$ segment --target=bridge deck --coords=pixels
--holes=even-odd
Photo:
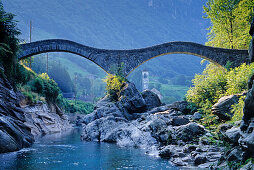
[[[50,52],[67,52],[79,55],[90,60],[99,66],[104,70],[109,73],[113,73],[114,71],[113,67],[119,67],[123,62],[123,69],[126,76],[133,70],[140,65],[149,60],[156,57],[169,54],[188,54],[198,56],[202,58],[206,59],[218,65],[224,66],[227,62],[231,62],[233,67],[239,66],[241,63],[248,62],[248,51],[246,50],[225,49],[206,46],[199,44],[191,42],[171,42],[153,46],[145,48],[128,50],[117,50],[99,49],[83,45],[72,41],[60,39],[52,39],[48,40],[43,40],[25,44],[21,44],[21,50],[18,56],[19,60],[38,54]]]

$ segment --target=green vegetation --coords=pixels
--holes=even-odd
[[[17,55],[19,44],[19,40],[17,37],[20,33],[16,27],[16,21],[13,20],[14,16],[13,14],[7,13],[4,10],[2,4],[0,0],[0,62],[0,66],[4,68],[4,72],[1,71],[1,74],[5,74],[12,83],[16,89],[20,90],[27,98],[30,104],[36,103],[39,101],[46,102],[55,103],[67,111],[72,112],[77,112],[85,114],[91,113],[93,109],[93,105],[91,104],[80,101],[73,102],[63,98],[60,90],[57,83],[49,77],[47,73],[43,73],[37,74],[32,70],[25,65],[26,61],[18,63],[16,53]],[[59,66],[60,67],[52,67],[52,72],[54,72],[63,78],[65,78],[64,81],[66,81],[66,77],[70,79],[64,68]],[[63,89],[72,88],[70,84],[64,83],[68,86],[64,86]],[[64,79],[57,79],[60,83]]]
[[[65,110],[66,113],[74,113],[87,114],[91,113],[94,109],[94,105],[93,104],[78,100],[77,101],[73,100],[69,100],[65,98],[64,98],[62,94],[60,94],[59,96],[58,94],[57,103],[58,105]]]
[[[247,85],[248,79],[254,74],[254,64],[248,65],[244,64],[234,69],[230,68],[230,62],[224,68],[215,66],[214,64],[208,64],[202,74],[197,74],[193,80],[193,87],[190,88],[187,93],[186,98],[192,108],[196,108],[201,112],[205,114],[204,118],[202,120],[203,124],[207,126],[218,124],[219,122],[216,116],[211,113],[211,108],[221,97],[234,94],[240,94],[247,90]],[[218,47],[240,49],[247,49],[251,38],[249,35],[250,22],[253,16],[252,9],[254,2],[251,0],[234,0],[230,1],[224,0],[209,0],[204,7],[204,11],[206,15],[205,18],[210,19],[212,24],[209,28],[208,40],[207,45]],[[237,104],[233,105],[231,110],[234,114],[232,121],[241,120],[243,114],[244,96],[242,96]]]
[[[60,90],[57,84],[54,80],[49,78],[49,76],[45,73],[38,75],[33,71],[29,68],[23,65],[18,65],[18,68],[16,73],[16,77],[15,77],[18,89],[26,96],[27,96],[30,101],[30,102],[34,103],[35,102],[43,97],[45,98],[47,102],[56,102],[56,100],[60,92]],[[36,94],[38,95],[36,97],[35,93]]]
[[[107,95],[109,95],[111,99],[115,100],[116,102],[120,96],[120,92],[124,85],[126,81],[127,80],[123,77],[118,75],[107,74],[109,75],[103,80],[106,82],[106,87]]]
[[[204,8],[204,12],[206,13],[206,18],[211,20],[212,26],[209,28],[210,32],[208,36],[209,41],[205,44],[208,45],[218,47],[237,49],[247,49],[251,38],[249,34],[250,23],[252,18],[252,8],[254,5],[254,1],[252,0],[209,0]]]
[[[14,20],[14,15],[10,13],[5,12],[3,8],[2,2],[0,1],[0,49],[0,56],[1,54],[0,61],[1,64],[4,68],[5,72],[4,72],[7,77],[12,80],[13,85],[14,83],[12,78],[15,74],[16,68],[16,54],[18,51],[18,45],[19,41],[17,37],[20,33],[18,29],[16,27],[17,23]]]
[[[239,94],[247,90],[247,83],[249,78],[253,75],[254,71],[254,64],[246,65],[245,63],[240,66],[233,69],[231,68],[229,71],[221,67],[217,67],[217,66],[213,64],[209,64],[202,74],[197,74],[193,80],[193,86],[188,91],[186,96],[187,100],[192,103],[199,108],[198,110],[208,115],[205,117],[211,121],[216,120],[214,115],[210,115],[211,111],[211,107],[223,96],[235,94]],[[241,97],[238,104],[234,105],[232,111],[236,114],[233,120],[240,120],[241,118],[243,106],[243,101],[244,97]],[[210,123],[206,122],[205,124]]]
[[[66,58],[66,54],[61,53],[57,55],[52,56],[50,52],[49,57],[48,66],[48,73],[49,77],[50,77],[56,81],[59,87],[63,93],[69,93],[76,94],[76,98],[79,100],[89,101],[91,102],[98,97],[102,97],[105,93],[105,84],[102,80],[106,73],[101,70],[97,69],[91,61],[86,61],[79,56],[72,55]],[[46,54],[42,54],[34,57],[34,61],[32,64],[32,68],[35,72],[40,74],[46,72]]]
[[[28,23],[32,18],[36,33],[33,37],[33,41],[38,40],[51,38],[64,37],[69,40],[73,40],[92,47],[108,49],[126,49],[141,48],[171,41],[190,41],[202,43],[205,41],[205,29],[207,21],[202,20],[202,9],[203,1],[197,0],[168,1],[158,2],[158,6],[155,8],[147,6],[147,1],[143,0],[133,3],[129,1],[124,1],[124,6],[119,5],[120,1],[115,0],[110,3],[103,3],[100,1],[93,1],[89,2],[89,8],[84,9],[86,2],[82,0],[77,0],[77,3],[41,0],[30,4],[28,0],[7,0],[3,3],[7,9],[16,13],[19,21],[19,27],[22,31],[22,38],[27,40],[29,36]],[[151,78],[155,76],[155,80],[160,77],[174,83],[176,77],[183,75],[188,76],[189,82],[194,77],[195,73],[200,73],[205,68],[199,65],[201,59],[195,56],[178,54],[176,55],[166,55],[155,58],[145,63],[132,72],[128,78],[133,83],[141,90],[140,86],[141,75],[139,74],[141,70],[146,69],[149,71]],[[62,53],[49,53],[49,64],[53,60],[60,61],[61,65],[67,70],[74,84],[75,72],[82,75],[83,78],[93,75],[94,79],[89,78],[92,84],[90,94],[91,98],[102,97],[105,93],[105,84],[102,80],[106,75],[103,70],[87,59],[72,54]],[[180,100],[184,97],[184,92],[180,96],[174,93],[174,90],[168,87],[167,94],[171,93],[170,97],[161,92],[166,100],[163,102],[170,102]],[[83,87],[79,85],[79,77],[77,83],[77,98],[82,99],[86,97],[83,92]],[[73,13],[71,8],[75,8],[76,13],[74,18],[72,17]],[[139,72],[135,79],[131,79],[132,75],[137,73]],[[51,75],[50,70],[48,75],[60,85]],[[189,83],[183,86],[189,88]],[[86,21],[82,18],[90,18]],[[41,57],[46,58],[44,53]],[[114,20],[114,26],[111,25]],[[101,25],[102,22],[107,25]],[[35,63],[37,57],[34,57]],[[94,23],[95,20],[99,23]]]

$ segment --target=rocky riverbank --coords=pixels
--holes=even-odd
[[[0,76],[0,153],[10,152],[19,150],[25,147],[29,147],[34,142],[34,138],[40,135],[42,135],[59,132],[68,129],[72,127],[66,117],[62,112],[56,105],[39,102],[36,104],[26,104],[24,96],[20,93],[14,90],[13,86],[9,82],[3,73]]]
[[[191,116],[186,102],[178,102],[168,105],[162,105],[157,96],[150,91],[145,91],[140,94],[132,83],[128,83],[121,92],[119,101],[113,102],[108,96],[99,101],[96,106],[94,112],[86,116],[82,119],[83,131],[81,139],[87,141],[112,142],[124,147],[138,147],[146,150],[147,154],[153,154],[169,160],[176,165],[185,168],[218,168],[217,164],[222,162],[221,167],[228,168],[222,163],[226,160],[229,161],[233,161],[237,159],[245,159],[238,156],[246,153],[242,150],[238,150],[243,147],[236,145],[239,149],[234,148],[229,151],[226,151],[227,148],[222,145],[222,141],[218,139],[214,139],[212,134],[201,125],[195,121],[201,118],[198,112]],[[241,136],[239,127],[223,125],[219,133],[224,134],[224,137],[230,139],[234,144]]]

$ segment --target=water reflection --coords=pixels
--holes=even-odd
[[[38,139],[36,143],[30,148],[24,149],[20,151],[11,153],[4,154],[0,154],[0,169],[19,169],[21,170],[26,169],[30,170],[51,169],[178,169],[171,165],[168,161],[149,156],[144,154],[142,150],[138,149],[128,148],[120,148],[114,144],[91,142],[84,142],[80,141],[80,129],[75,129],[72,131],[60,134],[48,135]]]

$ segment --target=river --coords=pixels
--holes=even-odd
[[[179,169],[172,165],[166,160],[161,159],[156,157],[145,154],[143,150],[139,149],[131,148],[121,148],[115,144],[91,142],[81,142],[80,137],[81,129],[74,129],[74,130],[60,134],[47,135],[43,137],[37,139],[35,143],[30,148],[26,148],[19,151],[10,153],[0,154],[0,169],[12,169],[10,170],[18,169],[22,170],[24,169],[28,170],[55,169],[62,169],[60,170],[69,169],[142,169],[157,169]]]

